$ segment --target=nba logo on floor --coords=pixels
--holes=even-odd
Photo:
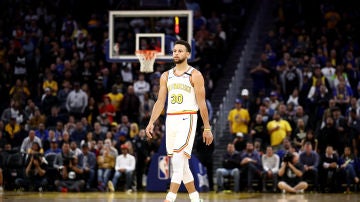
[[[166,180],[170,178],[170,158],[167,156],[159,156],[158,161],[158,179]]]

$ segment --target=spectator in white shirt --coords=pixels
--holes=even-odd
[[[132,190],[133,174],[135,169],[136,161],[134,156],[128,153],[129,149],[127,145],[123,144],[121,147],[122,154],[116,157],[115,172],[114,176],[112,180],[108,182],[108,187],[111,192],[115,191],[114,185],[116,187],[119,178],[123,175],[125,175],[126,181],[126,189],[128,193],[132,192]]]
[[[263,192],[267,192],[266,185],[266,180],[268,179],[272,179],[273,191],[274,192],[278,191],[277,190],[278,172],[280,163],[280,159],[278,155],[274,153],[272,148],[269,144],[266,149],[266,154],[262,155],[262,164],[263,168],[262,179],[262,188]]]
[[[74,84],[74,90],[71,91],[68,96],[66,102],[66,108],[70,114],[74,116],[75,118],[80,119],[82,114],[83,114],[88,104],[88,96],[80,87],[80,83],[76,82]]]
[[[23,153],[27,153],[32,146],[33,142],[37,142],[42,149],[42,146],[41,139],[35,135],[35,131],[34,130],[30,130],[29,133],[28,137],[25,138],[22,142],[20,150]]]
[[[144,99],[144,94],[150,92],[150,86],[149,82],[146,81],[145,78],[144,74],[140,73],[138,77],[138,80],[134,82],[134,90],[135,94],[139,97],[141,103],[143,103]]]

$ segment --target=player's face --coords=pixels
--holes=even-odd
[[[174,47],[173,52],[173,59],[175,64],[180,64],[187,60],[188,56],[189,56],[189,52],[187,51],[185,46],[180,44],[176,44]]]

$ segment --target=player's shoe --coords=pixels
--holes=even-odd
[[[197,200],[191,200],[191,202],[203,202],[203,199],[199,199]]]

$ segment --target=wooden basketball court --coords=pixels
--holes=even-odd
[[[163,202],[166,193],[135,192],[129,194],[122,192],[108,193],[110,192],[94,192],[72,193],[46,192],[5,192],[1,194],[1,201],[7,201],[46,202],[66,201],[67,202],[111,202],[115,201],[134,202]],[[230,202],[235,201],[258,202],[313,202],[330,202],[359,201],[360,197],[359,193],[345,194],[324,194],[316,193],[294,194],[284,194],[278,193],[274,194],[254,193],[239,193],[235,194],[231,193],[220,193],[210,192],[208,193],[199,193],[205,202]],[[187,193],[179,193],[176,202],[190,202]]]

